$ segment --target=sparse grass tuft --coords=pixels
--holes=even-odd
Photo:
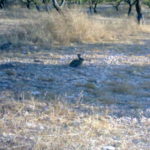
[[[131,84],[126,82],[112,82],[114,81],[108,83],[108,90],[109,90],[115,93],[122,94],[133,94],[134,93],[134,89],[135,89],[134,85]]]

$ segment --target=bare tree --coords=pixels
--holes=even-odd
[[[93,9],[94,13],[97,13],[97,10],[96,10],[98,2],[100,1],[98,0],[89,0],[89,2],[90,8],[89,6],[91,14]]]
[[[52,0],[53,5],[56,10],[60,13],[62,13],[62,7],[64,6],[65,2],[65,0],[61,0],[61,1],[60,5],[57,1],[58,0]]]
[[[124,2],[128,4],[129,5],[128,12],[128,16],[130,16],[132,9],[133,5],[135,5],[136,1],[137,0],[131,1],[133,0],[122,0],[118,1],[116,5],[113,7],[115,7],[117,11],[119,11],[119,7],[122,2]]]
[[[25,4],[28,9],[31,9],[31,6],[33,3],[38,11],[40,10],[39,6],[36,0],[26,0]]]
[[[129,0],[120,0],[115,7],[118,12],[118,8],[122,1],[123,2],[124,1],[125,2],[129,5],[128,14],[128,16],[131,14],[132,8],[135,4],[135,6],[137,14],[137,18],[138,24],[140,24],[143,18],[141,7],[141,0],[133,0],[135,1]]]
[[[136,0],[133,1],[133,2],[130,0],[125,0],[129,6],[128,12],[128,16],[130,16],[132,9],[133,5],[135,5],[136,1]]]

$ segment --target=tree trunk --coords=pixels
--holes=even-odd
[[[30,5],[31,1],[29,0],[27,0],[27,4],[26,5],[28,9],[30,9]]]
[[[137,18],[138,24],[140,24],[143,18],[141,7],[141,0],[136,0],[136,4],[135,5],[137,13]]]
[[[119,0],[121,1],[117,2],[116,6],[115,4],[114,6],[117,12],[118,10],[119,12],[119,7],[121,3],[123,0]]]
[[[94,13],[97,13],[97,9],[96,11],[97,6],[97,2],[95,2],[94,6],[93,10],[94,8]]]
[[[65,2],[65,0],[61,0],[61,1],[60,5],[57,1],[58,0],[52,0],[53,5],[56,10],[60,13],[62,13],[62,7],[64,6]]]
[[[132,6],[133,5],[129,4],[128,15],[129,17],[130,15],[132,10]]]

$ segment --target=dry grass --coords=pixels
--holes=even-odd
[[[135,133],[138,127],[136,119],[130,120],[130,124],[124,122],[124,118],[121,120],[117,118],[115,119],[108,115],[109,110],[101,108],[80,103],[81,104],[69,104],[62,100],[56,100],[49,102],[43,102],[32,99],[29,101],[24,100],[20,102],[12,100],[5,100],[0,100],[0,129],[0,149],[18,149],[25,150],[29,149],[38,150],[44,149],[49,150],[65,150],[69,149],[76,150],[84,150],[88,149],[93,150],[98,149],[102,149],[102,147],[108,145],[112,145],[116,148],[121,148],[122,150],[126,150],[128,147],[128,145],[137,149],[138,147],[133,141],[137,139],[141,140],[141,133]],[[144,122],[142,128],[145,129],[144,133],[148,134],[146,129],[148,126],[149,121]],[[149,141],[145,135],[143,138],[143,140],[148,143]],[[89,111],[78,111],[81,109]],[[81,108],[78,110],[79,106]]]
[[[21,42],[30,42],[36,44],[44,44],[49,45],[53,44],[60,45],[68,45],[74,43],[94,43],[108,41],[118,41],[121,39],[127,39],[135,34],[140,31],[141,32],[146,32],[148,31],[148,27],[144,26],[143,27],[139,27],[133,19],[126,19],[128,18],[120,19],[112,19],[107,22],[103,23],[106,18],[100,16],[94,17],[96,16],[88,16],[90,15],[84,13],[79,10],[66,10],[63,15],[58,14],[57,12],[53,11],[49,14],[45,13],[29,12],[20,12],[20,16],[22,16],[26,17],[25,23],[23,25],[23,20],[20,20],[20,26],[16,26],[16,31],[12,34],[13,35],[6,38],[9,38],[16,43]],[[15,16],[14,14],[16,13],[13,13],[13,17],[17,17],[19,18],[17,11]]]
[[[139,30],[140,30],[138,26],[132,21],[130,25],[126,22],[122,21],[114,24],[109,24],[105,25],[100,22],[102,21],[97,21],[90,17],[86,14],[81,12],[73,11],[66,11],[64,16],[61,16],[55,12],[52,13],[52,14],[45,18],[45,15],[42,19],[42,23],[41,21],[37,26],[34,26],[34,29],[29,27],[27,30],[28,33],[31,29],[33,29],[33,33],[31,30],[31,36],[29,37],[34,37],[35,43],[36,41],[43,42],[49,42],[55,44],[64,44],[64,45],[78,42],[89,43],[93,43],[105,41],[111,41],[120,39],[120,37],[124,37],[128,35],[133,34]]]
[[[150,29],[149,25],[143,25],[140,27],[142,31],[146,33],[150,33]]]
[[[34,100],[21,102],[11,101],[6,100],[0,104],[1,111],[1,115],[0,124],[1,129],[0,133],[1,135],[0,148],[7,148],[16,149],[14,148],[27,149],[32,148],[36,150],[45,149],[71,149],[69,148],[76,149],[79,145],[79,149],[85,148],[90,146],[86,142],[91,138],[97,136],[97,134],[104,132],[103,134],[112,130],[111,126],[107,120],[103,115],[103,117],[99,115],[94,114],[94,112],[90,114],[86,113],[80,113],[72,108],[75,106],[70,106],[66,103],[62,101],[54,101],[50,103],[46,102],[39,102]],[[10,136],[10,142],[6,143],[9,138]],[[24,141],[28,141],[27,143]]]

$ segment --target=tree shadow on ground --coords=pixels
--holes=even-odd
[[[35,98],[39,100],[49,100],[53,99],[57,97],[61,97],[67,100],[72,103],[76,103],[76,101],[80,96],[84,104],[88,105],[110,107],[113,115],[120,117],[123,115],[130,116],[131,111],[135,113],[134,110],[142,110],[144,111],[149,108],[150,101],[149,100],[150,85],[149,81],[150,75],[150,67],[146,65],[144,66],[130,66],[106,65],[102,64],[97,66],[88,64],[82,66],[78,68],[72,68],[68,66],[68,64],[61,65],[59,64],[45,64],[38,62],[31,63],[9,62],[0,65],[0,92],[1,98],[6,96],[9,92],[8,97],[15,100],[30,99],[30,96]],[[82,108],[82,107],[77,110],[83,112],[89,112],[88,108]],[[143,87],[138,88],[135,86],[140,86],[140,84],[143,84]],[[126,87],[126,82],[131,82],[131,88],[129,83]],[[145,82],[149,83],[146,87],[144,84]],[[129,90],[133,90],[132,92]],[[22,94],[24,95],[22,98]]]

